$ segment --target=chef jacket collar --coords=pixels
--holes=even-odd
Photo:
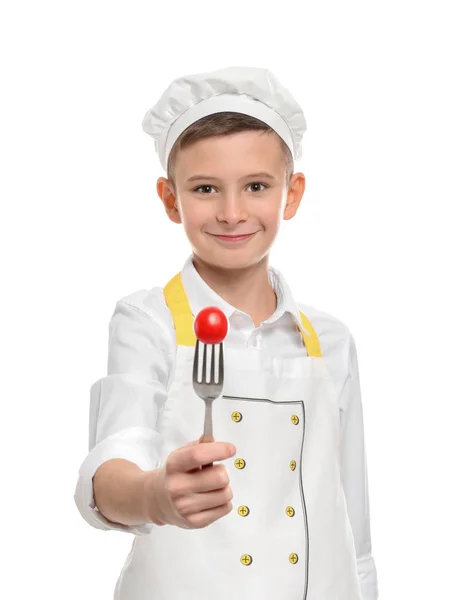
[[[215,306],[221,309],[229,320],[235,312],[244,313],[227,302],[212,289],[202,278],[196,269],[193,263],[192,253],[187,259],[181,271],[181,276],[183,284],[187,294],[191,310],[194,316],[207,306]],[[310,335],[303,326],[299,310],[288,285],[280,271],[269,265],[268,272],[269,281],[275,292],[277,297],[277,307],[275,313],[265,321],[270,323],[275,321],[287,312],[291,315],[299,328],[307,335]]]

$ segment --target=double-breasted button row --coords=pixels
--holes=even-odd
[[[250,566],[253,562],[252,556],[248,554],[243,554],[240,558],[241,565]],[[244,505],[238,506],[238,514],[243,517],[247,517],[250,513],[249,507]],[[242,457],[235,459],[234,463],[235,467],[240,470],[244,469],[246,465],[246,461]],[[231,417],[234,422],[238,423],[242,421],[243,417],[242,413],[236,411],[232,413]],[[292,518],[295,514],[295,509],[291,506],[287,506],[285,511],[287,516]],[[298,555],[292,552],[289,556],[289,562],[295,565],[298,561]],[[296,415],[291,415],[291,422],[295,425],[299,425],[299,417]],[[292,471],[296,470],[297,464],[295,460],[290,460],[289,466]]]
[[[252,556],[248,554],[243,554],[240,558],[241,563],[245,566],[248,566],[252,564],[253,560]],[[299,558],[297,554],[292,552],[289,556],[289,561],[292,565],[297,563]]]

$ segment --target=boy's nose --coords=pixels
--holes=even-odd
[[[236,224],[243,220],[248,220],[248,214],[245,203],[241,197],[236,194],[227,194],[222,197],[218,210],[217,217],[218,221],[225,221],[230,224]]]

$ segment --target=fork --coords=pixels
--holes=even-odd
[[[202,375],[199,381],[199,351],[200,341],[196,339],[193,368],[193,385],[195,393],[205,402],[205,410],[204,433],[202,440],[203,443],[213,442],[212,411],[212,402],[219,397],[223,389],[224,373],[223,342],[216,344],[210,344],[212,347],[210,367],[210,381],[207,383],[207,351],[209,344],[203,344],[203,354]],[[216,357],[215,346],[219,345],[218,376],[218,382],[215,378],[215,361]],[[211,467],[213,463],[203,465],[203,468]]]

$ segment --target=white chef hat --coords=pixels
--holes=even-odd
[[[241,113],[252,116],[266,123],[280,136],[290,149],[294,159],[300,159],[302,154],[301,143],[303,134],[306,130],[306,122],[302,109],[290,93],[278,80],[270,70],[256,67],[233,66],[205,73],[192,74],[180,77],[171,82],[158,101],[146,114],[142,123],[143,130],[152,137],[163,169],[167,172],[167,162],[172,148],[181,133],[193,123],[210,114],[228,111]]]

